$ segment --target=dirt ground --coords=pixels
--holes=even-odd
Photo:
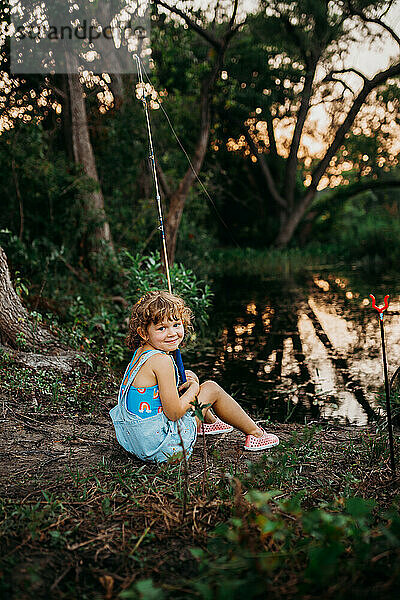
[[[4,399],[1,407],[0,466],[0,490],[2,495],[13,498],[22,497],[36,489],[38,485],[46,489],[52,483],[67,469],[85,471],[105,460],[116,467],[124,465],[128,461],[137,463],[138,467],[144,464],[126,451],[116,442],[112,423],[106,412],[102,414],[85,414],[37,413],[20,403]],[[227,457],[236,461],[245,456],[242,450],[244,438],[240,432],[233,433],[207,439],[207,449],[218,449]],[[191,463],[191,470],[202,469],[203,441],[199,437]],[[284,437],[290,435],[291,425],[286,432],[282,432]],[[258,459],[255,454],[244,458]]]
[[[39,489],[46,489],[57,484],[58,477],[67,470],[84,472],[104,461],[118,469],[129,461],[141,467],[143,463],[125,451],[116,441],[112,424],[107,412],[114,402],[105,403],[101,413],[93,414],[50,412],[33,412],[30,404],[4,397],[0,402],[0,495],[10,498],[23,498]],[[368,435],[369,428],[355,428],[350,426],[326,425],[314,431],[315,441],[321,449],[325,458],[323,465],[307,460],[303,470],[314,471],[316,477],[322,468],[333,477],[346,469],[346,447],[354,447],[362,443],[362,438]],[[263,454],[243,451],[244,435],[238,431],[218,436],[206,436],[207,456],[217,453],[222,456],[225,467],[233,466],[236,471],[242,471],[249,461],[259,461]],[[268,424],[268,430],[278,435],[282,441],[287,441],[295,434],[302,435],[306,426],[299,424]],[[199,436],[190,464],[191,479],[201,477],[203,467],[203,441]],[[212,479],[213,461],[209,460],[208,473]],[[155,468],[149,464],[149,469]]]
[[[0,570],[0,598],[26,600],[87,598],[112,600],[140,579],[152,578],[174,597],[177,582],[182,576],[189,578],[197,573],[197,564],[190,552],[190,547],[205,547],[210,532],[238,509],[248,510],[245,499],[247,489],[280,490],[282,498],[303,494],[305,509],[348,494],[375,499],[380,508],[389,508],[399,493],[399,478],[392,477],[388,462],[386,432],[374,426],[359,428],[329,424],[265,424],[266,429],[277,434],[283,443],[267,452],[247,452],[243,451],[244,435],[236,432],[206,438],[207,460],[207,477],[206,492],[202,491],[204,471],[203,439],[199,438],[189,463],[187,511],[183,506],[179,481],[157,465],[144,463],[127,453],[116,441],[108,411],[113,405],[113,396],[102,401],[98,412],[92,414],[81,412],[57,412],[51,404],[38,413],[29,397],[14,397],[10,393],[0,395],[0,498],[5,509],[5,534],[2,541],[4,555]],[[130,484],[124,477],[134,471]]]

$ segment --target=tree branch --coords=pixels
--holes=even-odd
[[[305,121],[310,107],[310,103],[312,92],[312,87],[318,60],[318,57],[314,57],[311,68],[306,73],[301,102],[290,147],[290,151],[286,166],[286,171],[285,178],[287,183],[285,197],[289,206],[293,204],[296,180],[296,174],[298,162],[298,152]]]
[[[339,186],[333,190],[329,190],[315,202],[312,204],[311,211],[303,218],[304,222],[312,222],[325,211],[335,202],[335,206],[345,201],[358,195],[362,192],[369,190],[373,191],[378,190],[386,190],[395,189],[400,187],[400,179],[380,179],[376,180],[372,179],[368,179],[365,181],[361,180],[353,184]]]
[[[158,5],[179,16],[184,20],[186,24],[202,37],[211,45],[217,50],[221,50],[222,44],[220,40],[216,38],[212,35],[206,30],[201,27],[187,15],[183,11],[160,0],[154,0],[155,5]]]
[[[217,61],[210,79],[202,83],[201,97],[200,118],[200,130],[192,162],[193,170],[191,166],[189,166],[185,174],[178,187],[178,193],[186,196],[196,177],[194,171],[198,173],[202,165],[207,148],[211,123],[210,104],[210,91],[215,79],[216,74],[219,70],[219,61]]]
[[[268,113],[266,117],[267,127],[268,136],[269,140],[269,145],[270,153],[273,158],[278,158],[278,154],[277,150],[275,134],[273,124],[273,120],[270,111],[268,111]]]
[[[377,74],[371,80],[367,80],[352,105],[347,115],[342,124],[338,129],[332,143],[319,163],[313,172],[311,184],[303,197],[294,207],[290,215],[290,220],[286,223],[286,227],[281,231],[277,238],[276,243],[279,247],[285,246],[291,238],[293,233],[316,194],[318,184],[332,158],[336,153],[343,141],[345,135],[352,125],[360,109],[371,91],[391,77],[400,75],[400,62]]]
[[[233,28],[232,26],[232,33],[235,34],[242,26],[246,24],[247,20],[246,19],[240,23],[236,24]]]
[[[330,71],[323,80],[323,82],[326,81],[335,81],[337,80],[333,79],[333,75],[338,74],[351,73],[351,72],[357,75],[364,80],[364,82],[368,80],[366,76],[355,68],[344,68],[346,69],[334,70]]]
[[[400,179],[390,179],[374,180],[370,179],[366,181],[359,181],[351,185],[343,186],[338,187],[336,192],[329,196],[330,200],[345,199],[353,197],[364,191],[369,190],[373,190],[392,189],[400,187]]]
[[[317,188],[318,184],[330,161],[336,153],[340,146],[343,140],[345,135],[352,125],[354,120],[370,92],[391,77],[400,75],[400,62],[378,73],[370,80],[366,80],[363,87],[354,101],[346,117],[341,125],[338,129],[332,143],[312,174],[312,181],[310,187],[310,191]]]
[[[382,19],[389,11],[391,9],[394,2],[394,0],[390,0],[388,4],[388,5],[383,13],[382,13],[380,18]]]
[[[354,96],[355,92],[352,89],[347,83],[340,79],[338,78],[337,80],[334,76],[333,78],[333,73],[331,73],[325,77],[323,81],[323,82],[327,82],[331,81],[332,82],[339,83],[346,89],[350,91],[353,96]]]
[[[165,174],[158,160],[156,162],[156,166],[157,172],[161,185],[163,191],[166,198],[169,198],[171,194],[171,190],[169,185]]]
[[[216,22],[220,5],[220,0],[217,0],[214,11],[214,16],[211,24],[211,28],[214,33],[215,30]]]
[[[234,7],[233,11],[232,16],[229,23],[229,29],[230,31],[233,27],[235,20],[237,12],[238,4],[238,0],[235,0],[234,3]]]
[[[368,23],[372,23],[377,24],[384,28],[393,38],[400,46],[400,38],[394,31],[391,27],[382,21],[382,17],[387,11],[379,18],[367,17],[362,11],[358,9],[353,6],[350,0],[348,2],[349,10],[351,14],[358,16],[362,19],[363,22]]]
[[[68,97],[66,93],[54,84],[53,83],[49,81],[46,85],[46,87],[48,87],[54,91],[59,96],[64,100],[66,100]]]

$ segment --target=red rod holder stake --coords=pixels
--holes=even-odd
[[[379,315],[380,330],[382,347],[382,353],[384,372],[387,418],[389,439],[390,459],[392,474],[395,475],[395,469],[394,448],[393,435],[390,400],[390,389],[388,377],[386,354],[384,333],[383,318],[384,311],[389,307],[389,294],[384,297],[384,307],[377,307],[376,304],[375,298],[371,293],[370,295],[372,302],[372,307],[378,311]]]

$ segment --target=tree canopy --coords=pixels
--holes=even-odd
[[[167,232],[170,254],[196,248],[190,241],[199,231],[215,243],[231,244],[233,238],[246,245],[292,244],[300,223],[310,220],[313,203],[323,188],[350,185],[367,177],[370,186],[396,174],[398,149],[395,140],[399,119],[399,38],[390,21],[392,2],[298,0],[293,2],[262,0],[254,12],[245,14],[240,2],[227,6],[215,4],[193,13],[191,1],[176,6],[159,0],[155,4],[152,25],[152,58],[147,93],[151,94],[151,110],[160,183],[167,214]],[[93,147],[92,167],[87,165],[87,151],[81,156],[73,150],[82,131],[74,129],[71,114],[71,86],[65,75],[14,77],[9,71],[9,35],[3,35],[1,97],[2,108],[0,145],[3,228],[8,228],[22,240],[47,239],[46,245],[65,246],[69,262],[90,265],[85,256],[92,246],[89,239],[107,223],[117,246],[157,247],[158,242],[150,172],[147,165],[147,145],[144,119],[133,76],[118,77],[119,95],[117,100],[114,74],[81,77],[74,96],[82,95],[87,121],[85,148]],[[354,49],[361,37],[371,44],[394,44],[393,59],[382,63],[373,75],[356,64]],[[210,192],[212,203],[206,198],[176,138],[175,133]],[[92,213],[87,198],[101,192],[105,205]],[[2,5],[3,23],[9,22],[6,4]]]

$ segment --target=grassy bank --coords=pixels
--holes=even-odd
[[[144,464],[127,454],[115,441],[108,411],[114,401],[114,381],[107,382],[108,392],[87,398],[84,406],[73,403],[55,404],[50,392],[38,403],[36,395],[1,386],[2,432],[1,441],[0,594],[3,599],[23,600],[32,598],[83,599],[234,598],[336,598],[392,597],[400,582],[400,520],[398,510],[398,480],[390,476],[385,428],[378,425],[358,429],[316,423],[309,425],[267,424],[281,438],[281,445],[265,454],[243,452],[243,435],[238,432],[206,439],[207,463],[204,467],[203,443],[198,441],[186,475],[183,463],[159,466]]]
[[[346,246],[333,243],[322,243],[315,242],[303,247],[297,247],[281,249],[273,248],[260,249],[250,248],[227,248],[215,249],[209,253],[207,263],[200,261],[195,263],[195,271],[203,276],[215,277],[248,275],[262,278],[299,273],[314,269],[327,268],[341,268],[351,265],[368,270],[375,270],[384,267],[392,267],[397,264],[394,259],[390,261],[385,257],[373,252],[360,255],[352,254]]]
[[[311,245],[304,248],[277,249],[273,248],[265,249],[243,248],[235,248],[215,250],[211,253],[209,262],[207,266],[208,274],[212,276],[230,276],[244,274],[251,276],[266,277],[299,272],[309,269],[325,266],[343,264],[338,256],[336,247],[331,246]]]

